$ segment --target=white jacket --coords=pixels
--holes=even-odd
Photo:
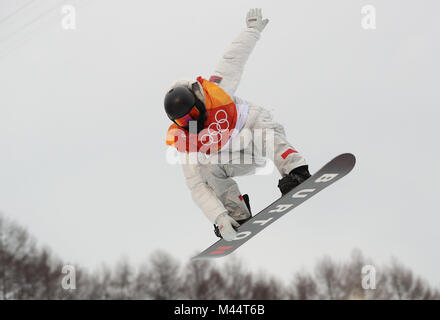
[[[247,102],[234,95],[239,83],[244,69],[245,63],[260,37],[260,31],[254,28],[245,28],[231,44],[223,55],[214,72],[213,77],[219,77],[219,82],[215,81],[234,101],[237,104],[247,104]],[[217,216],[227,211],[208,184],[204,180],[199,171],[199,165],[195,164],[188,164],[189,153],[181,153],[184,163],[182,165],[187,186],[189,187],[193,199],[211,222],[214,223]],[[194,90],[194,86],[199,86],[198,90],[194,91],[200,100],[204,102],[203,90],[199,82],[190,80],[178,80],[170,87],[185,86]]]

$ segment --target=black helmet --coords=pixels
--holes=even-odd
[[[195,95],[191,90],[183,86],[178,86],[168,91],[165,97],[164,102],[165,110],[169,119],[178,125],[178,126],[188,130],[190,121],[197,121],[197,132],[199,132],[203,129],[206,118],[206,110],[204,104]]]

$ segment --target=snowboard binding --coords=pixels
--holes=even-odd
[[[294,169],[287,175],[281,179],[279,180],[278,187],[283,195],[287,194],[287,193],[300,184],[309,178],[311,175],[308,170],[308,165],[304,165]]]

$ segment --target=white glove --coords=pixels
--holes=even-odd
[[[262,32],[264,28],[265,28],[269,21],[268,19],[262,19],[262,14],[261,9],[250,9],[247,14],[246,21],[247,27],[252,28],[254,28]]]
[[[226,212],[221,214],[216,218],[215,223],[218,227],[221,235],[226,241],[231,241],[235,239],[237,233],[233,227],[238,227],[241,225],[231,217]]]

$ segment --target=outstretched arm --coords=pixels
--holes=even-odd
[[[241,32],[228,48],[222,57],[216,68],[214,73],[210,80],[216,83],[231,96],[234,94],[239,84],[244,68],[244,66],[257,41],[260,37],[260,34],[263,30],[269,21],[268,19],[262,19],[261,9],[251,9],[248,13],[246,19],[247,28]]]

